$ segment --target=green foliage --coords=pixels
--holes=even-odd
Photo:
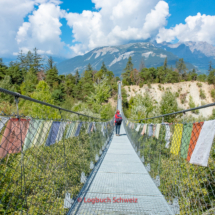
[[[195,108],[196,106],[193,100],[192,96],[189,96],[189,107],[191,108]],[[193,110],[192,113],[198,114],[199,112],[199,110]]]
[[[104,74],[105,74],[109,71],[108,70],[104,62],[102,62],[102,64],[101,69]]]
[[[0,80],[2,80],[6,74],[7,67],[8,66],[4,65],[2,58],[0,58]]]
[[[33,68],[32,68],[28,71],[30,72],[27,72],[24,80],[26,81],[22,82],[21,87],[20,85],[21,94],[25,95],[29,95],[28,96],[36,89],[36,84],[37,86],[38,81],[37,77]]]
[[[90,135],[86,133],[87,126],[82,128],[79,137],[76,137],[65,139],[65,135],[68,129],[68,125],[64,134],[63,140],[48,147],[45,145],[45,141],[43,141],[41,146],[34,146],[26,150],[24,154],[20,153],[7,155],[1,162],[0,171],[2,173],[0,177],[1,181],[0,198],[1,198],[0,209],[0,214],[39,214],[43,215],[50,214],[65,214],[69,211],[63,207],[64,205],[65,192],[69,192],[71,194],[71,198],[76,198],[83,185],[80,181],[82,171],[88,177],[90,173],[90,162],[96,163],[95,156],[102,147],[112,131],[112,130],[109,124],[107,128],[107,133],[104,137],[101,131],[101,126],[98,122],[96,125],[97,131],[94,130]]]
[[[102,109],[100,113],[102,119],[107,119],[105,120],[110,119],[114,116],[114,110],[110,103],[104,105],[103,104]]]
[[[131,81],[131,72],[133,69],[133,65],[131,56],[129,56],[128,61],[124,70],[125,72],[121,74],[123,78],[122,81],[123,85],[128,85],[132,84]]]
[[[211,92],[211,96],[213,99],[214,102],[215,100],[215,89],[212,89]]]
[[[198,81],[197,86],[201,88],[202,87],[202,83],[199,83]]]
[[[147,118],[153,114],[156,108],[154,104],[154,102],[150,96],[149,93],[145,92],[143,96],[138,94],[134,97],[131,97],[129,101],[129,107],[130,117],[133,119],[140,119]]]
[[[179,110],[175,95],[171,92],[170,91],[166,91],[162,97],[160,104],[160,111],[161,115],[168,114],[168,113],[177,112]],[[164,118],[166,119],[165,120],[169,121],[167,122],[172,122],[174,120],[175,116],[169,116]]]
[[[183,59],[184,58],[180,58],[176,63],[176,67],[178,70],[180,75],[181,74],[185,74],[187,70],[186,65]]]
[[[98,84],[94,84],[94,92],[91,92],[87,99],[87,102],[92,106],[96,113],[98,113],[100,108],[101,108],[101,104],[107,101],[110,96],[110,89],[111,89],[109,85],[108,86],[107,81],[105,78],[103,81]]]
[[[46,73],[46,81],[49,85],[51,87],[55,86],[54,85],[54,84],[59,83],[58,72],[57,68],[54,66],[53,68],[48,70]]]
[[[167,70],[167,58],[166,56],[163,67],[165,69],[163,70]]]
[[[122,105],[124,109],[128,108],[128,103],[127,99],[128,95],[127,97],[127,93],[124,87],[123,89],[122,87],[121,91],[122,101]]]
[[[187,81],[196,81],[198,76],[195,69],[194,69],[188,73],[187,76]]]
[[[203,167],[196,165],[191,164],[185,159],[183,159],[180,155],[175,155],[170,153],[170,149],[165,147],[166,143],[165,137],[166,131],[165,126],[162,125],[160,131],[159,139],[152,137],[147,137],[147,135],[142,136],[140,130],[138,134],[134,129],[130,129],[128,125],[127,128],[129,137],[138,149],[138,152],[141,159],[144,155],[144,165],[150,164],[150,171],[149,173],[152,179],[156,179],[156,175],[160,177],[160,184],[159,189],[167,201],[172,204],[174,199],[177,197],[179,201],[180,210],[180,214],[184,215],[187,214],[214,214],[214,197],[213,193],[214,188],[213,183],[214,180],[212,172],[214,171],[215,144],[213,142],[213,147],[211,150],[208,167]],[[171,133],[174,133],[174,125],[170,125]]]
[[[12,84],[10,76],[6,76],[8,75],[4,76],[4,79],[0,81],[0,87],[6,89],[6,90],[15,91],[15,89],[13,85]],[[0,102],[7,101],[11,103],[14,101],[14,97],[10,95],[4,93],[0,93]]]
[[[207,75],[205,74],[200,74],[199,76],[198,74],[197,80],[202,82],[206,82],[207,80]]]
[[[60,115],[59,111],[48,106],[46,106],[36,103],[28,102],[29,108],[29,113],[34,117],[44,118],[46,117],[56,119],[56,118],[60,119]],[[52,95],[50,91],[50,87],[48,85],[45,81],[40,81],[36,87],[36,89],[31,96],[32,98],[51,104],[55,105],[53,98],[52,100]]]
[[[186,103],[186,101],[187,93],[183,93],[185,94],[180,94],[180,100],[182,104]]]
[[[179,98],[179,93],[177,91],[175,94],[176,99],[177,98]]]
[[[213,65],[212,61],[210,61],[209,64],[209,69],[208,70],[209,72],[213,70],[212,64]]]
[[[202,89],[200,89],[199,93],[200,91],[200,98],[202,99],[206,99],[205,91]]]
[[[11,81],[13,85],[18,85],[16,86],[20,85],[24,80],[24,77],[26,73],[24,69],[21,69],[19,65],[14,63],[10,65],[10,66],[6,71],[6,75],[9,75],[11,77]]]
[[[211,70],[208,76],[208,83],[211,84],[215,84],[215,69],[214,69],[212,70]]]

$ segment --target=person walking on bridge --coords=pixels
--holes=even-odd
[[[115,122],[116,132],[116,136],[120,136],[120,128],[122,121],[122,117],[119,110],[117,110],[115,116]]]

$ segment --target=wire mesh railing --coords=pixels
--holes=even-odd
[[[135,123],[130,121],[123,115],[126,132],[136,152],[145,166],[148,172],[167,201],[175,214],[215,214],[215,208],[215,142],[214,138],[215,132],[215,120],[192,123],[157,123],[159,124]]]
[[[72,205],[82,187],[86,183],[87,178],[102,154],[113,132],[112,120],[105,122],[98,122],[79,120],[74,121],[61,118],[56,120],[52,119],[39,119],[34,117],[20,116],[18,104],[17,107],[17,113],[8,115],[2,113],[0,116],[0,214],[65,214]],[[72,114],[81,115],[78,113],[72,112]],[[18,97],[14,95],[17,101]],[[60,107],[51,107],[57,109]],[[62,108],[58,111],[64,111]]]

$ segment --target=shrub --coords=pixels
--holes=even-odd
[[[198,83],[200,82],[196,83],[198,87],[202,88],[200,87],[202,87],[202,83]]]
[[[177,91],[175,94],[176,99],[177,98],[179,97],[179,93]]]
[[[178,111],[178,106],[175,95],[169,91],[166,91],[162,97],[160,104],[160,112],[162,115],[165,114],[174,112]],[[169,117],[164,118],[168,121],[173,121],[175,116],[167,116]]]
[[[182,104],[186,103],[187,102],[186,99],[187,93],[183,93],[185,94],[180,94],[180,100]]]
[[[211,96],[214,102],[215,100],[215,89],[212,89],[211,92]]]
[[[142,88],[144,83],[142,82],[140,82],[139,85],[140,88]]]
[[[189,99],[189,104],[190,108],[195,108],[196,106],[193,100],[192,96],[190,96]],[[193,110],[192,113],[198,114],[199,112],[199,110]]]
[[[151,84],[149,83],[147,83],[148,88],[151,88]]]
[[[202,99],[206,99],[206,96],[204,90],[200,89],[200,98]]]

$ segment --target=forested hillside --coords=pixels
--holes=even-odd
[[[109,118],[113,116],[113,107],[108,103],[108,99],[116,95],[117,91],[117,82],[119,78],[114,76],[113,72],[108,71],[104,63],[99,71],[94,71],[90,64],[81,76],[77,69],[75,75],[70,74],[66,75],[59,75],[55,64],[51,56],[49,58],[47,63],[38,53],[36,47],[33,52],[28,52],[27,54],[19,53],[16,62],[11,62],[9,66],[5,65],[0,57],[0,87],[6,89],[46,102],[71,110],[89,114],[90,115],[105,118]],[[32,104],[29,102],[20,100],[19,107],[20,105],[20,113],[33,116],[59,118],[59,112],[55,110],[52,110],[48,107],[43,107],[38,104]],[[14,98],[3,93],[0,93],[0,111],[7,113],[15,112]]]
[[[169,113],[181,110],[192,108],[214,102],[215,100],[215,91],[214,87],[215,81],[215,71],[212,67],[211,62],[210,62],[208,71],[209,75],[201,74],[196,73],[195,69],[188,71],[182,57],[176,64],[176,68],[174,69],[168,67],[168,61],[166,58],[163,66],[155,68],[145,68],[144,65],[140,71],[133,68],[132,58],[130,57],[124,70],[122,82],[124,86],[123,91],[124,103],[125,111],[128,117],[135,119],[141,119]],[[186,115],[187,119],[193,120],[197,118],[202,119],[207,119],[215,115],[215,110],[212,108],[203,109],[199,111],[195,111]]]

